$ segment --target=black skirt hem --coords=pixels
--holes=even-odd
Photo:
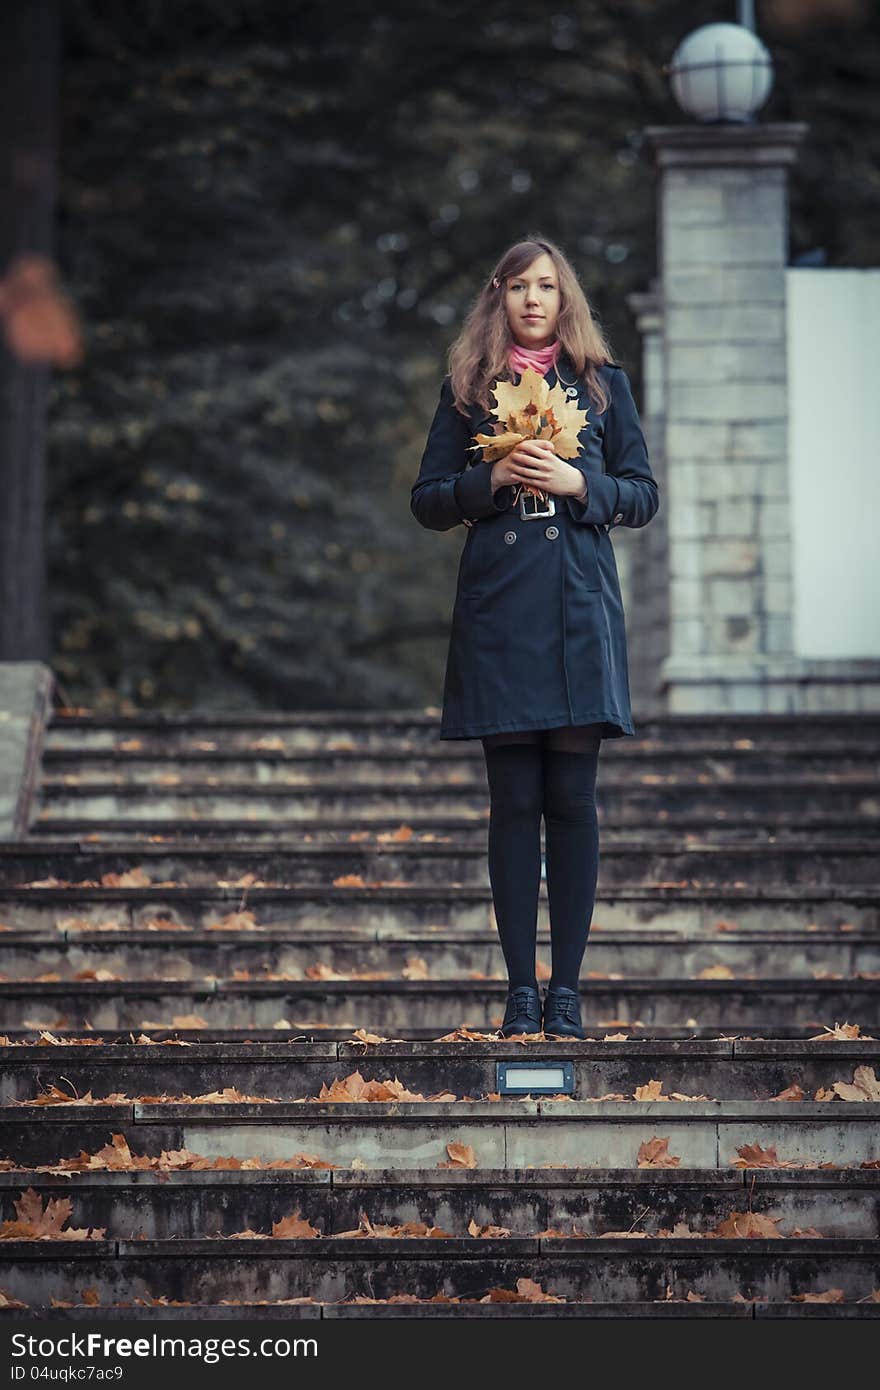
[[[630,721],[625,722],[602,714],[594,714],[573,720],[568,716],[540,719],[526,723],[520,721],[507,724],[496,724],[480,727],[471,726],[459,732],[452,732],[441,727],[439,738],[443,740],[459,740],[478,739],[488,734],[559,728],[575,724],[602,724],[603,728],[601,735],[602,739],[629,736],[635,736],[634,727]]]

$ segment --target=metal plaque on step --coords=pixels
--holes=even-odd
[[[557,1062],[538,1062],[496,1061],[496,1091],[503,1095],[574,1094],[574,1064],[572,1060]]]

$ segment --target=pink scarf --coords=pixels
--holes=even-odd
[[[551,367],[555,367],[556,361],[561,348],[561,341],[558,337],[549,345],[542,348],[527,348],[514,343],[509,350],[509,362],[511,367],[521,374],[526,368],[530,368],[542,375],[546,374]]]

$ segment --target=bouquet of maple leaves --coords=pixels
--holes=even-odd
[[[484,462],[493,463],[509,454],[526,438],[552,440],[555,453],[564,460],[576,457],[580,450],[578,435],[587,423],[588,410],[579,408],[575,400],[569,398],[558,381],[551,389],[545,377],[526,367],[518,384],[497,379],[491,390],[497,405],[489,412],[496,419],[495,434],[475,434],[471,450],[482,449]],[[521,488],[547,502],[544,491],[526,483],[516,485],[513,504],[517,501]]]

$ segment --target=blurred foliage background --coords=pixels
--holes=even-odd
[[[438,704],[462,531],[428,533],[410,515],[409,500],[452,339],[471,300],[507,242],[532,233],[561,242],[638,392],[640,347],[624,297],[648,286],[655,269],[654,168],[641,151],[642,126],[683,121],[662,71],[680,40],[700,23],[736,19],[734,4],[631,0],[536,6],[523,0],[322,5],[271,0],[149,0],[136,6],[78,0],[65,6],[57,261],[87,328],[87,358],[77,371],[54,373],[50,415],[50,569],[53,664],[66,702],[111,709],[402,707]],[[791,260],[805,264],[876,265],[880,216],[880,56],[878,6],[831,1],[759,3],[756,28],[775,59],[776,88],[758,119],[810,122],[802,158],[792,175]]]

